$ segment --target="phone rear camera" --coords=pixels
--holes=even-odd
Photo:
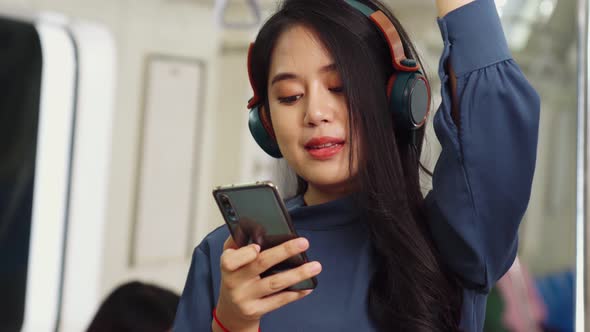
[[[224,194],[220,194],[219,196],[219,200],[221,204],[221,206],[225,214],[230,220],[235,221],[237,220],[237,216],[228,197]]]
[[[220,195],[219,197],[222,207],[226,209],[231,209],[231,204],[228,197],[225,195]]]

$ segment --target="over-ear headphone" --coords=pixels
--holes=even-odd
[[[394,25],[382,11],[372,9],[366,5],[356,0],[343,0],[349,5],[362,13],[367,17],[378,27],[389,46],[393,66],[396,72],[388,79],[387,94],[389,101],[389,110],[393,115],[397,132],[407,136],[410,144],[417,147],[417,131],[424,126],[430,111],[430,103],[431,99],[429,82],[422,73],[416,61],[406,56],[400,36]],[[248,54],[248,72],[254,95],[248,102],[249,116],[249,129],[256,142],[268,155],[281,159],[282,155],[277,144],[271,122],[257,91],[252,78],[252,70],[251,61],[253,45],[251,43]]]

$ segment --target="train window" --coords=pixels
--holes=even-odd
[[[31,24],[4,19],[0,20],[0,42],[2,49],[0,56],[0,118],[0,292],[2,300],[0,304],[0,325],[3,331],[18,331],[23,324],[32,211],[36,152],[37,130],[38,125],[42,62],[40,42],[35,27]]]

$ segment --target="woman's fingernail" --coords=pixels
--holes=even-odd
[[[258,253],[260,252],[260,246],[256,244],[253,245],[254,250]]]
[[[321,265],[317,262],[312,262],[308,267],[309,271],[313,273],[316,273],[320,271],[321,269]]]
[[[302,249],[306,249],[308,246],[308,241],[304,238],[299,238],[296,243],[299,248]]]

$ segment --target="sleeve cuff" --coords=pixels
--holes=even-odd
[[[493,0],[477,0],[452,11],[443,17],[437,19],[444,43],[446,48],[450,46],[450,58],[451,64],[457,76],[465,74],[511,58],[511,56],[497,11]]]

